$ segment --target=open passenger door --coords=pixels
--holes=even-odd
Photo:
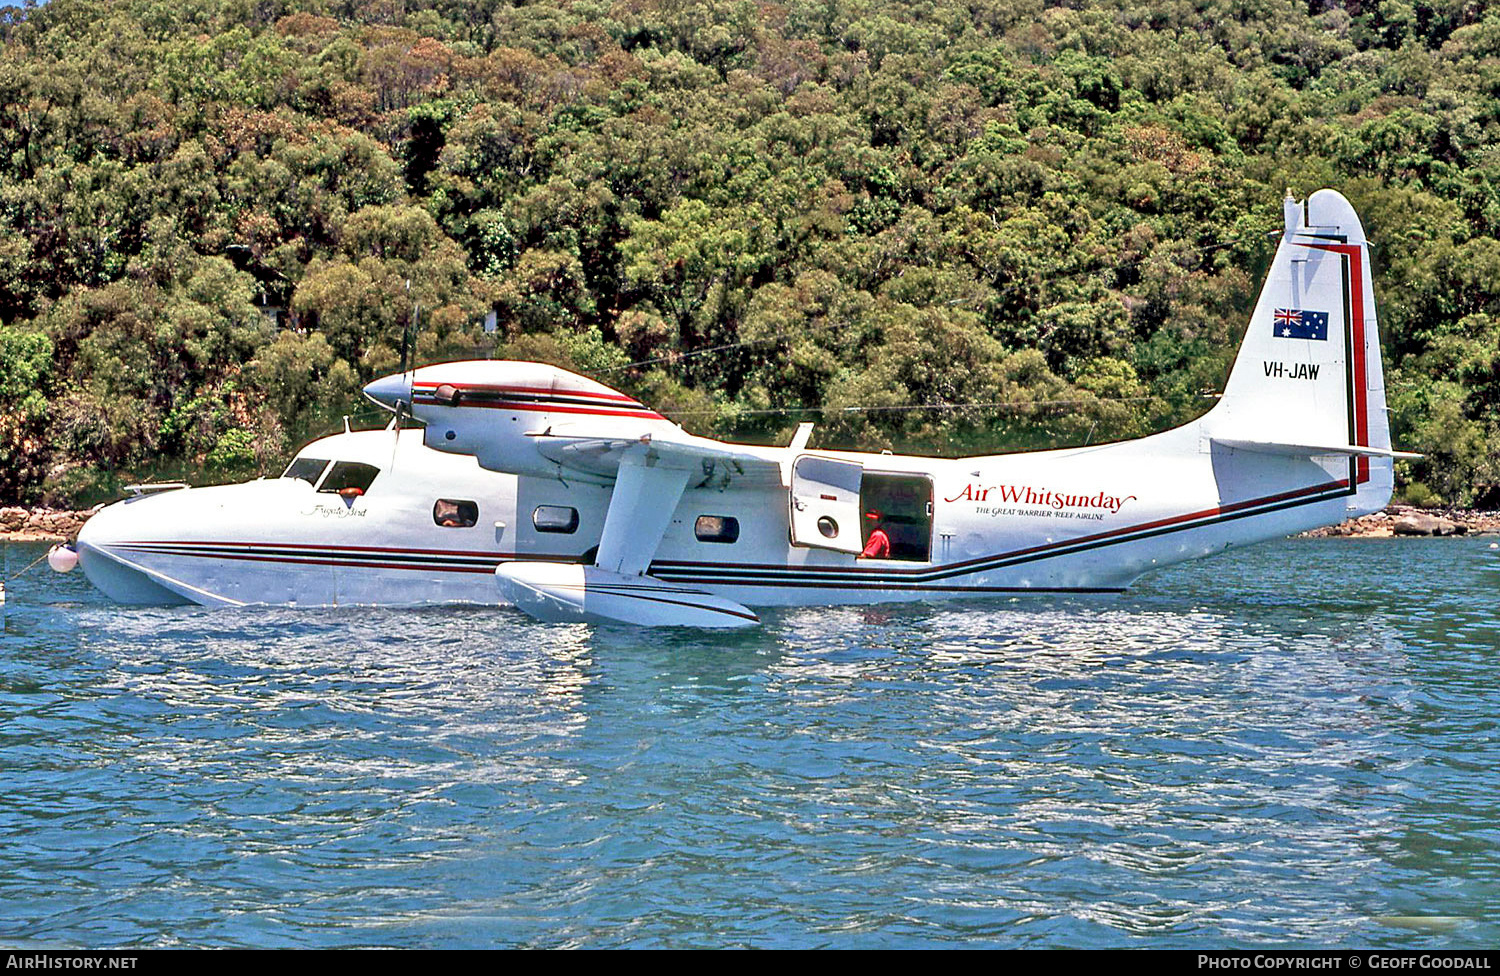
[[[862,464],[804,454],[793,463],[790,493],[790,518],[793,545],[822,548],[855,554],[862,552],[860,496],[863,468]]]

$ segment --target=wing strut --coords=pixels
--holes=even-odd
[[[627,576],[644,574],[656,552],[692,474],[689,468],[663,465],[647,445],[638,445],[626,451],[620,462],[617,477],[606,516],[596,563],[599,568]]]

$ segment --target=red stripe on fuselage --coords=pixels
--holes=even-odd
[[[1350,326],[1352,337],[1354,412],[1355,429],[1351,432],[1352,443],[1358,446],[1370,446],[1368,428],[1368,397],[1367,358],[1365,337],[1363,265],[1361,245],[1312,243],[1296,242],[1305,247],[1340,254],[1349,259],[1350,273]],[[1370,458],[1361,456],[1356,459],[1358,484],[1369,481]]]

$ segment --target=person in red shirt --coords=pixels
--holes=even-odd
[[[880,513],[876,511],[866,512],[866,519],[871,520],[874,526],[868,537],[860,558],[876,558],[885,559],[890,557],[891,546],[889,537],[884,528]]]

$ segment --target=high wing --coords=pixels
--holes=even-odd
[[[369,398],[398,413],[409,408],[410,416],[423,423],[423,444],[446,453],[473,455],[482,468],[512,474],[609,482],[615,479],[622,461],[633,446],[645,444],[647,466],[668,465],[692,471],[687,487],[778,486],[786,484],[790,456],[805,447],[810,424],[800,428],[790,448],[765,448],[730,444],[689,434],[667,418],[628,396],[592,380],[547,364],[487,360],[437,364],[378,380],[364,388]]]
[[[663,431],[659,425],[634,435],[621,432],[616,422],[609,433],[599,432],[584,424],[555,426],[531,435],[538,453],[565,469],[598,478],[618,478],[621,466],[629,457],[646,466],[680,469],[690,473],[683,488],[774,487],[785,485],[781,455],[788,453],[786,448],[755,449],[691,435],[678,428]]]

